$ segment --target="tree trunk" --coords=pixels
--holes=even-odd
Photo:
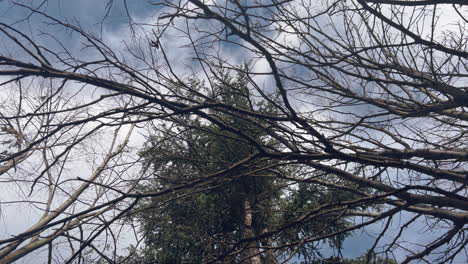
[[[259,249],[258,242],[256,241],[252,241],[245,244],[243,249],[240,255],[242,260],[241,263],[248,264],[262,264],[262,261]],[[242,237],[245,239],[255,237],[255,233],[252,224],[252,220],[253,216],[251,203],[247,197],[243,202],[243,211],[242,209],[243,217],[243,221],[244,227]]]

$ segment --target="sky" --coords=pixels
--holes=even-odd
[[[131,30],[128,26],[129,18],[126,12],[126,8],[135,22],[148,24],[136,30],[137,34],[151,29],[150,23],[156,23],[158,13],[157,0],[151,4],[146,1],[97,1],[93,0],[71,1],[63,0],[35,1],[16,1],[18,2],[36,6],[40,5],[40,9],[46,13],[61,20],[69,21],[97,35],[102,35],[111,47],[118,49],[123,47],[124,43],[131,44]],[[17,28],[24,32],[32,33],[38,42],[47,47],[57,47],[57,43],[52,38],[39,34],[41,28],[45,27],[56,36],[63,40],[65,45],[75,52],[82,52],[84,57],[88,56],[91,60],[95,54],[85,50],[81,51],[80,38],[76,35],[52,25],[46,25],[44,19],[37,15],[29,16],[29,11],[16,5],[11,1],[4,0],[0,2],[0,21],[9,24],[15,24]],[[30,225],[32,220],[40,216],[35,209],[28,205],[20,206],[10,206],[3,204],[1,209],[0,222],[0,238],[20,232]],[[376,224],[366,228],[366,232],[357,232],[345,241],[343,253],[345,257],[355,257],[361,255],[372,242],[371,237],[377,236],[379,231],[383,228],[382,224]],[[193,51],[184,47],[184,43],[178,43],[177,32],[168,32],[169,37],[161,43],[167,47],[169,59],[180,63],[174,64],[176,71],[183,72],[186,65],[192,63],[189,59],[179,60],[177,58],[187,58]],[[410,241],[414,243],[422,243],[418,239],[429,240],[439,234],[439,230],[420,230],[424,225],[424,218],[410,227],[411,231],[405,233],[404,240]],[[233,64],[243,63],[251,54],[242,53],[230,45],[222,48]],[[401,215],[399,219],[395,219],[388,234],[383,240],[388,243],[393,235],[397,234],[400,221],[407,219],[409,215]],[[38,259],[45,259],[45,251],[33,253],[17,263],[37,263]],[[259,72],[269,72],[268,66],[264,60],[257,60],[254,64],[254,68]],[[137,149],[145,141],[143,136],[133,136],[132,143]],[[266,86],[271,84],[272,80],[259,75],[256,81]],[[402,249],[394,251],[398,260],[406,253]],[[83,169],[77,172],[70,169],[70,175],[90,173]],[[0,47],[4,50],[11,50],[9,43],[0,43]],[[11,190],[4,190],[3,196],[14,195]],[[124,237],[126,241],[132,241],[131,236]],[[293,42],[298,40],[285,38],[285,40]],[[109,144],[104,139],[103,145]],[[97,94],[91,94],[91,98]],[[418,234],[424,231],[424,235]]]

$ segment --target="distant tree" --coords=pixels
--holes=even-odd
[[[374,255],[369,256],[362,256],[355,259],[345,260],[344,263],[349,264],[397,264],[397,262],[393,259],[387,258],[380,256]]]
[[[370,255],[365,255],[358,257],[354,259],[344,259],[340,257],[332,257],[325,259],[319,260],[312,263],[315,264],[398,264],[395,260],[376,255],[377,254],[372,254]]]

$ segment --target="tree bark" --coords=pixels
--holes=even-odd
[[[240,254],[241,258],[241,263],[250,264],[262,264],[262,261],[257,241],[252,241],[245,244],[243,249]],[[242,235],[243,239],[248,239],[256,236],[252,225],[252,220],[253,216],[251,203],[247,197],[243,202],[243,211],[242,209],[243,217],[243,221],[244,227]]]

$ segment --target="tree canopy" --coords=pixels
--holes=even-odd
[[[175,196],[169,200],[157,198],[144,201],[136,210],[136,215],[143,226],[145,248],[142,253],[148,258],[147,262],[164,263],[202,263],[216,258],[228,250],[231,245],[242,239],[246,240],[283,225],[287,225],[304,211],[328,202],[353,198],[351,194],[309,183],[292,184],[282,178],[302,173],[302,165],[273,161],[269,159],[261,159],[236,165],[258,151],[236,134],[209,124],[204,124],[198,117],[175,119],[171,122],[157,128],[149,139],[146,149],[141,153],[154,177],[140,187],[142,192],[149,192],[158,189],[169,189],[181,183],[193,181],[214,173],[220,174],[203,186]],[[306,236],[314,237],[317,232],[331,233],[349,225],[348,220],[331,217],[323,217],[318,220],[304,223],[285,232],[281,232],[270,238],[238,244],[235,253],[228,258],[228,262],[257,263],[280,263],[279,258],[286,253],[291,253],[292,249],[280,253],[271,248],[280,243],[289,243]],[[246,78],[242,74],[234,78],[221,72],[222,79],[218,80],[212,92],[211,99],[249,111],[255,110],[263,114],[274,114],[272,105],[262,101],[258,101],[251,95]],[[275,140],[263,132],[261,119],[250,120],[237,116],[227,116],[224,121],[255,140],[272,148],[280,144]],[[314,260],[321,256],[318,245],[306,244],[294,248],[305,262]],[[350,234],[345,233],[329,239],[329,245],[340,249],[344,238]]]
[[[466,259],[468,208],[467,190],[468,162],[467,11],[466,1],[381,1],[377,0],[295,1],[238,1],[118,1],[67,3],[57,0],[35,1],[3,1],[0,5],[0,207],[4,223],[0,239],[0,264],[36,258],[37,263],[122,263],[152,256],[160,259],[215,263],[245,261],[264,264],[275,259],[286,263],[352,259],[343,255],[343,243],[364,235],[366,242],[359,245],[367,255],[351,261],[396,261],[400,263],[464,263]],[[324,254],[326,244],[335,254]],[[23,223],[18,216],[28,212]]]

